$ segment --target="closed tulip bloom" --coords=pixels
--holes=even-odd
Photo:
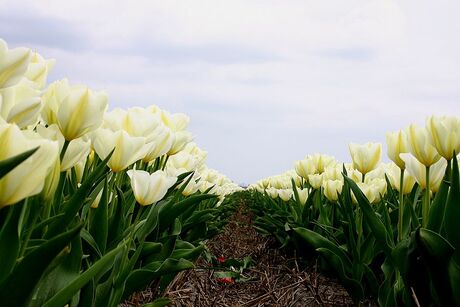
[[[49,124],[56,123],[59,127],[66,140],[70,140],[75,139],[95,130],[102,124],[104,114],[107,107],[107,95],[102,92],[94,92],[84,86],[70,86],[66,80],[53,83],[48,89],[43,98],[45,105],[44,110],[42,114],[45,120]]]
[[[169,151],[170,151],[175,141],[175,134],[168,128],[162,125],[160,125],[153,133],[153,141],[149,143],[149,148],[146,155],[143,159],[144,162],[149,162],[155,160],[155,159],[164,155]]]
[[[408,141],[410,146],[410,152],[419,162],[428,167],[432,165],[438,161],[440,157],[435,147],[431,145],[430,141],[430,137],[427,129],[418,127],[414,123],[407,128]]]
[[[174,132],[184,131],[187,127],[189,123],[190,120],[188,116],[182,113],[179,113],[171,114],[168,112],[163,110],[161,113],[160,117],[164,124]]]
[[[448,116],[444,116],[440,117],[436,116],[432,116],[427,119],[426,125],[429,133],[429,138],[432,144],[436,149],[439,154],[447,160],[451,160],[453,156],[454,150],[456,154],[460,153],[460,117]]]
[[[308,159],[304,159],[302,160],[296,161],[294,166],[295,168],[296,173],[301,177],[308,180],[308,176],[316,173],[316,169],[315,165],[313,161]]]
[[[127,173],[131,180],[131,186],[136,200],[140,205],[145,206],[150,205],[157,202],[162,199],[166,194],[169,188],[171,188],[176,182],[178,178],[169,176],[166,172],[160,170],[150,174],[148,172],[139,170],[129,170]]]
[[[30,196],[36,195],[42,191],[47,177],[58,156],[58,143],[40,138],[29,139],[16,125],[8,124],[0,124],[0,144],[2,144],[0,151],[0,161],[3,161],[33,148],[39,147],[39,149],[27,159],[18,165],[0,180],[0,208],[14,204]]]
[[[406,153],[401,154],[401,159],[403,159],[406,165],[406,169],[409,174],[413,176],[422,189],[426,189],[426,169],[425,165],[420,162],[411,154]],[[439,159],[435,164],[431,165],[430,170],[429,185],[431,192],[437,192],[444,176],[447,165],[447,161],[444,159]]]
[[[341,192],[342,192],[343,185],[343,181],[339,180],[327,180],[322,185],[324,194],[329,201],[337,201]]]
[[[305,205],[309,195],[309,193],[308,189],[297,189],[297,193],[299,198],[298,201],[301,203],[299,204]]]
[[[269,188],[265,190],[268,196],[272,198],[272,199],[276,199],[278,196],[278,190],[274,188]]]
[[[27,70],[31,57],[31,53],[30,49],[22,48],[8,49],[8,45],[4,41],[0,39],[0,89],[15,85],[22,79],[24,75]]]
[[[0,116],[8,122],[17,124],[20,128],[24,128],[29,125],[32,125],[38,122],[38,118],[43,105],[40,97],[40,91],[33,88],[31,82],[25,79],[15,85],[4,89],[0,89]]]
[[[182,190],[182,195],[187,196],[189,196],[195,193],[199,190],[200,185],[198,184],[192,179],[185,187],[183,191]]]
[[[353,167],[359,171],[364,175],[373,170],[377,167],[380,161],[381,153],[381,143],[367,143],[362,145],[353,143],[349,144],[350,155],[351,155],[353,163]]]
[[[399,192],[401,192],[400,181],[401,175],[401,171],[399,167],[395,163],[391,163],[387,168],[387,169],[386,173],[388,177],[392,187]],[[404,195],[408,194],[412,191],[414,184],[415,186],[415,178],[406,172],[404,176],[402,191],[403,196]]]
[[[168,152],[166,153],[169,155],[173,155],[184,149],[185,146],[193,140],[193,137],[191,133],[187,131],[180,131],[174,133],[175,138],[172,146]]]
[[[313,189],[319,189],[321,186],[323,182],[323,174],[314,174],[312,175],[308,175],[308,181],[310,185]]]
[[[386,134],[387,148],[387,153],[389,158],[401,169],[405,169],[405,165],[403,160],[398,156],[402,153],[409,152],[409,146],[407,136],[403,130],[395,132],[389,132]]]
[[[142,108],[135,107],[130,109],[126,112],[126,116],[122,128],[126,131],[132,136],[142,136],[146,137],[146,141],[147,143],[155,140],[156,133],[155,130],[161,125],[161,121],[153,114]]]
[[[42,89],[45,87],[48,75],[52,68],[54,67],[55,61],[54,59],[45,59],[39,54],[35,52],[32,55],[29,65],[25,74],[25,77],[34,83],[37,89]]]
[[[362,182],[358,182],[357,184],[362,193],[363,193],[369,202],[370,203],[378,202],[376,201],[377,196],[376,189],[375,189],[369,184]],[[351,195],[353,203],[356,204],[358,203],[356,197],[352,191]]]
[[[101,159],[105,159],[111,151],[115,148],[112,156],[108,162],[108,165],[113,172],[118,172],[123,170],[132,164],[144,157],[146,153],[145,142],[145,137],[131,137],[126,131],[122,130],[114,132],[107,129],[101,128],[92,133],[92,142],[94,150]]]
[[[286,202],[290,200],[292,198],[293,192],[291,189],[281,189],[279,190],[278,191],[278,195],[282,200]]]

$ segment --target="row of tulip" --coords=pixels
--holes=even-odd
[[[189,268],[205,247],[201,242],[221,230],[229,209],[221,205],[225,197],[240,188],[226,177],[205,165],[207,153],[192,142],[192,135],[187,129],[189,118],[183,114],[172,114],[155,106],[145,108],[115,109],[108,111],[108,97],[104,92],[94,91],[85,86],[70,84],[66,79],[47,85],[47,77],[54,64],[54,60],[48,60],[26,48],[9,49],[5,42],[0,40],[0,257],[0,303],[10,306],[114,306],[134,292],[153,283],[164,288],[177,271]]]
[[[460,304],[460,189],[459,171],[456,154],[460,151],[460,117],[432,116],[427,119],[425,128],[411,125],[406,129],[387,134],[388,156],[393,162],[381,163],[382,145],[377,143],[349,144],[352,163],[340,163],[331,156],[316,154],[296,162],[293,170],[261,180],[250,186],[253,208],[258,217],[255,224],[260,231],[269,234],[274,234],[283,245],[295,247],[301,251],[316,250],[321,256],[325,267],[334,271],[357,302],[368,296],[376,297],[381,306],[424,305],[454,306]]]

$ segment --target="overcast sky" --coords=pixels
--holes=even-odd
[[[57,62],[49,81],[68,77],[72,83],[84,83],[96,90],[107,90],[111,107],[147,106],[154,103],[169,111],[187,113],[191,118],[190,129],[200,147],[208,151],[208,166],[219,170],[239,183],[247,183],[291,169],[294,161],[314,153],[328,153],[343,161],[350,161],[347,144],[351,142],[385,141],[385,132],[403,128],[413,122],[422,124],[428,114],[460,114],[460,1],[450,0],[346,0],[284,1],[257,0],[129,1],[123,0],[101,1],[44,1],[0,0],[0,35],[11,47],[22,46],[32,47],[46,58],[55,58]]]

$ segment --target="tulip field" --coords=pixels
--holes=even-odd
[[[460,178],[457,154],[460,150],[460,116],[430,116],[423,127],[412,125],[386,135],[389,163],[383,163],[382,143],[349,144],[351,163],[342,162],[329,155],[313,153],[294,163],[294,168],[282,174],[263,179],[244,189],[219,172],[206,166],[207,153],[198,147],[187,127],[190,119],[183,113],[171,113],[156,106],[110,109],[106,93],[75,84],[65,79],[48,84],[47,77],[55,63],[26,48],[9,48],[5,41],[0,42],[0,306],[116,306],[145,288],[166,289],[181,271],[194,269],[196,261],[207,252],[206,242],[221,232],[238,205],[244,203],[247,214],[253,216],[252,226],[260,235],[275,238],[281,249],[294,252],[298,258],[317,258],[318,269],[338,279],[356,305],[369,299],[382,306],[460,306]],[[237,276],[241,275],[251,262],[244,260]],[[235,278],[220,277],[232,288]],[[238,282],[250,282],[243,277]]]

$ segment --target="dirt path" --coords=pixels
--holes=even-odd
[[[341,285],[335,280],[316,273],[315,266],[311,265],[304,269],[296,262],[295,258],[289,257],[279,250],[275,242],[258,234],[251,226],[251,218],[241,207],[233,217],[226,227],[224,232],[207,242],[208,250],[217,257],[232,258],[240,260],[249,256],[253,261],[253,266],[243,270],[243,276],[248,281],[236,282],[232,280],[219,280],[214,274],[218,269],[203,258],[199,259],[196,264],[196,269],[183,272],[177,276],[164,295],[173,300],[169,306],[344,306],[353,304],[350,297]]]

